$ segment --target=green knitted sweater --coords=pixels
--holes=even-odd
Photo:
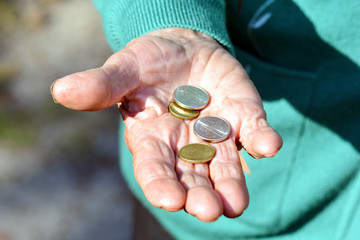
[[[262,96],[269,123],[281,134],[285,142],[282,149],[275,158],[257,160],[245,156],[251,172],[246,178],[250,196],[250,205],[243,215],[235,219],[221,218],[213,223],[204,223],[183,212],[171,213],[152,207],[146,200],[133,175],[131,156],[124,143],[122,129],[120,133],[120,155],[122,172],[135,196],[142,202],[175,238],[187,240],[214,239],[257,239],[354,240],[360,239],[360,57],[360,2],[353,0],[245,0],[241,1],[203,0],[93,0],[102,17],[106,36],[113,50],[117,51],[124,47],[130,40],[156,29],[170,27],[182,27],[204,32],[217,40],[236,56],[246,69]]]

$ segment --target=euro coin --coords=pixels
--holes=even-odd
[[[185,109],[194,110],[199,110],[205,108],[209,101],[209,95],[206,91],[201,88],[195,86],[189,85],[185,85],[177,88],[174,92],[174,98],[176,103],[181,107]]]
[[[197,110],[192,110],[184,109],[179,106],[174,102],[172,102],[169,106],[169,110],[172,115],[176,117],[181,119],[188,120],[196,118],[199,114],[199,111]]]
[[[215,148],[212,146],[208,144],[197,143],[194,143],[186,145],[180,149],[179,154],[180,159],[187,162],[192,163],[204,163],[210,161],[215,155]]]
[[[229,123],[225,120],[221,118],[213,116],[206,116],[201,118],[200,118],[195,122],[194,127],[194,132],[197,136],[206,141],[215,142],[220,142],[224,140],[229,136],[231,128],[230,127]]]

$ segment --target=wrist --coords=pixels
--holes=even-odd
[[[174,27],[168,27],[170,28],[165,28],[156,30],[149,33],[147,35],[160,37],[170,39],[177,39],[179,40],[183,39],[192,40],[198,39],[196,40],[201,40],[213,42],[217,42],[214,38],[204,33],[194,30],[186,28]]]

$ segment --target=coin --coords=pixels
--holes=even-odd
[[[206,116],[197,120],[194,125],[194,131],[197,136],[204,140],[212,142],[219,142],[224,140],[229,136],[230,132],[230,127],[229,123],[225,120],[221,118],[213,116]]]
[[[175,101],[180,107],[191,110],[199,110],[205,108],[209,101],[209,95],[206,91],[201,88],[195,86],[189,85],[185,85],[178,87],[174,92],[174,97]]]
[[[208,144],[197,143],[194,143],[186,145],[180,149],[179,154],[180,159],[187,162],[194,163],[204,163],[211,160],[215,155],[215,148],[212,146]]]
[[[195,118],[199,115],[199,111],[197,110],[190,110],[182,108],[179,106],[174,102],[172,102],[169,106],[169,110],[172,115],[178,118],[188,120]]]

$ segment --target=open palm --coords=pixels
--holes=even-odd
[[[229,217],[238,217],[248,205],[248,194],[238,154],[239,146],[245,148],[249,154],[257,158],[274,156],[283,144],[281,138],[267,123],[261,100],[255,88],[239,62],[234,58],[214,40],[206,35],[188,29],[170,28],[155,31],[132,41],[122,50],[110,57],[103,67],[73,74],[56,81],[53,87],[53,95],[56,101],[69,108],[77,110],[99,110],[118,103],[126,126],[125,135],[126,143],[133,155],[133,164],[135,176],[147,199],[155,206],[170,211],[176,211],[184,208],[189,213],[204,221],[213,221],[223,214]],[[180,85],[193,85],[201,87],[210,94],[210,104],[200,112],[200,117],[209,115],[222,117],[228,121],[232,128],[228,139],[220,143],[213,144],[216,150],[216,155],[210,163],[198,164],[191,164],[180,160],[177,154],[180,148],[189,143],[201,142],[192,131],[195,120],[183,120],[173,117],[168,111],[168,106],[173,100],[173,92]]]

